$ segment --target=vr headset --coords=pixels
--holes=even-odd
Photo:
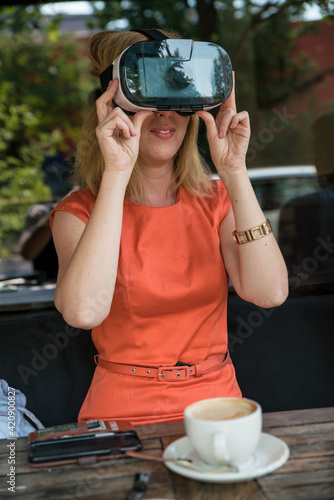
[[[100,76],[101,87],[102,93],[106,90],[110,81],[117,78],[119,82],[119,87],[114,98],[113,104],[120,107],[129,115],[141,110],[164,111],[172,110],[185,115],[190,115],[199,110],[209,110],[219,105],[228,98],[232,91],[233,84],[232,65],[229,56],[223,48],[211,42],[194,41],[190,39],[170,39],[158,30],[132,30],[146,35],[150,40],[136,43],[123,51],[115,60]]]

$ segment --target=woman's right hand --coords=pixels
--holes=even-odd
[[[118,172],[122,171],[131,173],[137,159],[139,151],[139,144],[142,122],[153,112],[149,111],[142,111],[138,112],[131,118],[119,107],[113,108],[112,101],[117,91],[119,83],[116,78],[114,81],[110,82],[108,88],[96,101],[96,106],[98,121],[98,125],[96,129],[96,133],[99,144],[105,163],[105,170]]]

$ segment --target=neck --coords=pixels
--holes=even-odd
[[[150,206],[168,206],[174,204],[176,200],[176,192],[172,182],[174,165],[170,163],[153,168],[143,165],[141,167],[144,185],[144,191],[145,195],[144,204]]]

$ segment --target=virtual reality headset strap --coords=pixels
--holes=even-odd
[[[160,41],[168,39],[168,37],[158,30],[154,29],[134,29],[130,31],[141,33],[145,35],[151,40]],[[101,73],[100,78],[100,82],[102,93],[106,90],[110,82],[113,78],[113,65],[111,64]]]
[[[137,32],[143,34],[149,38],[151,40],[161,41],[162,40],[169,39],[169,37],[168,37],[158,30],[156,29],[133,29],[130,31]]]

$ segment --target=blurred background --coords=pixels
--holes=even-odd
[[[334,29],[333,2],[322,0],[311,2],[299,0],[174,0],[112,0],[108,1],[34,2],[3,2],[0,11],[0,274],[2,278],[31,272],[32,261],[22,250],[22,238],[50,209],[55,202],[69,191],[71,168],[80,127],[94,99],[99,82],[91,76],[86,43],[92,34],[100,30],[157,27],[173,28],[186,38],[216,42],[224,47],[230,55],[236,76],[237,109],[246,109],[251,116],[252,133],[248,155],[249,172],[261,204],[270,217],[277,235],[281,207],[294,197],[313,193],[319,189],[316,167],[313,123],[317,118],[334,111]],[[203,156],[208,156],[205,134],[201,128],[200,140]]]
[[[263,210],[271,222],[288,267],[290,291],[289,298],[280,308],[264,310],[237,297],[231,282],[228,305],[229,348],[243,394],[261,403],[264,412],[271,411],[334,406],[333,328],[334,288],[334,28],[333,0],[117,0],[89,2],[30,2],[15,1],[1,2],[0,13],[0,354],[1,378],[27,395],[27,407],[47,426],[75,421],[95,368],[93,357],[96,351],[89,335],[66,324],[54,306],[57,260],[49,226],[49,213],[53,205],[71,190],[71,173],[79,131],[89,109],[94,103],[99,82],[92,76],[87,53],[87,41],[96,31],[163,27],[177,30],[184,38],[217,42],[230,54],[235,73],[237,106],[248,111],[251,119],[251,138],[247,158],[249,175]],[[203,127],[200,132],[200,149],[208,161],[208,148]],[[43,359],[39,368],[35,359]]]

